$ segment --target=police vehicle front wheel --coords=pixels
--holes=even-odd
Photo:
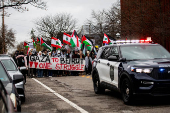
[[[133,102],[133,98],[132,87],[128,78],[124,78],[122,81],[121,88],[121,92],[123,100],[125,104],[131,104]]]
[[[100,94],[105,92],[105,91],[104,87],[103,89],[100,83],[100,81],[99,77],[97,73],[95,73],[93,77],[93,81],[94,91],[96,94]]]

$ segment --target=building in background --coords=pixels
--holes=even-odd
[[[163,45],[169,52],[170,50],[170,0],[120,0],[121,4],[121,39],[146,39],[147,37],[151,37],[154,42]]]

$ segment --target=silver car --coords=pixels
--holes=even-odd
[[[24,76],[23,75],[17,67],[17,66],[12,57],[0,57],[0,61],[2,62],[9,74],[13,81],[13,76],[16,75],[22,75],[24,79]],[[15,83],[15,87],[17,88],[17,91],[20,97],[22,102],[25,102],[25,90],[24,81],[22,81],[16,84]]]

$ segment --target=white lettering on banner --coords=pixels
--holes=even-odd
[[[29,64],[29,68],[45,69],[56,70],[64,70],[79,71],[84,71],[85,65],[85,60],[78,58],[67,58],[51,57],[52,58],[46,57],[30,56]]]

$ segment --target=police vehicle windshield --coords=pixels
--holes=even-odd
[[[138,60],[142,59],[140,60],[145,59],[159,59],[166,58],[170,58],[170,53],[165,49],[161,46],[159,45],[124,45],[126,46],[121,46],[120,48],[122,56],[122,57],[127,59],[128,60],[135,60],[140,59]]]

